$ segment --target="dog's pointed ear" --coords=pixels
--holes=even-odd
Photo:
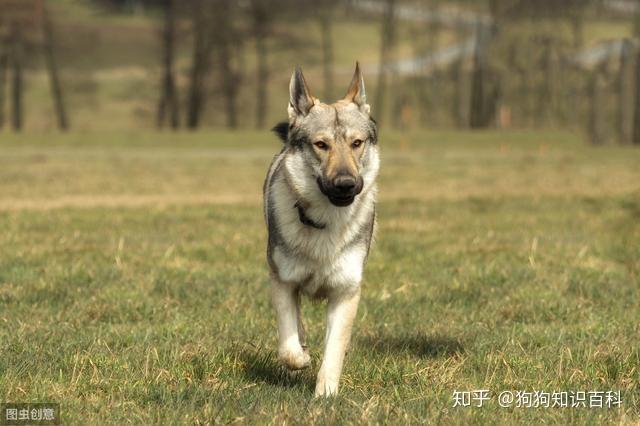
[[[356,62],[356,66],[354,74],[348,90],[346,96],[345,94],[344,100],[355,103],[363,113],[370,114],[370,107],[366,100],[366,95],[364,81],[360,69],[359,64],[360,63]]]
[[[298,116],[306,116],[311,108],[314,104],[314,100],[310,92],[303,75],[302,70],[299,66],[297,66],[291,78],[289,86],[290,96],[288,110],[290,122],[292,121]]]

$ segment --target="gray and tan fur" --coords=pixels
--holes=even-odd
[[[324,355],[317,378],[315,396],[326,396],[336,394],[353,322],[359,301],[363,268],[367,258],[376,220],[375,208],[377,188],[375,182],[379,167],[376,123],[370,116],[360,69],[356,63],[356,69],[346,97],[332,104],[324,104],[311,95],[300,68],[293,73],[290,84],[289,120],[273,128],[284,140],[284,147],[271,164],[264,184],[264,205],[268,234],[267,254],[272,280],[272,299],[277,315],[279,342],[278,355],[281,362],[291,370],[305,369],[310,363],[300,311],[301,294],[328,300]]]

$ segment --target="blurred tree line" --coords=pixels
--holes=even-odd
[[[215,65],[220,78],[227,128],[238,127],[238,95],[244,79],[254,77],[256,90],[254,95],[255,121],[256,127],[261,128],[266,126],[270,72],[269,61],[270,56],[268,39],[273,35],[275,20],[289,21],[306,14],[315,17],[321,32],[324,82],[323,98],[328,99],[333,96],[333,39],[331,31],[332,16],[340,0],[319,0],[311,2],[303,2],[292,0],[250,0],[243,2],[228,0],[192,0],[188,1],[168,0],[139,0],[139,4],[160,8],[163,15],[162,39],[163,53],[163,81],[158,109],[157,122],[158,128],[168,124],[173,128],[180,127],[180,116],[184,115],[185,125],[192,130],[200,125],[207,100],[206,80]],[[178,19],[189,20],[192,33],[192,58],[184,113],[177,95],[174,61],[177,32],[176,28]],[[256,63],[254,76],[248,76],[244,61],[244,50],[249,39],[254,43]]]
[[[368,61],[367,83],[375,116],[383,125],[396,127],[519,128],[583,128],[591,143],[640,143],[640,0],[189,0],[91,0],[96,4],[113,12],[143,16],[156,22],[160,54],[156,60],[161,72],[155,117],[156,127],[197,129],[202,125],[208,105],[214,101],[223,105],[224,124],[231,129],[250,122],[258,128],[267,127],[274,74],[273,39],[282,40],[282,28],[298,25],[319,34],[317,45],[291,39],[287,48],[295,52],[304,66],[311,46],[320,59],[321,82],[314,82],[315,95],[331,101],[340,95],[336,81],[335,49],[350,40],[337,40],[333,26],[341,20],[348,19],[357,27],[360,22],[377,22],[379,34],[370,43],[379,46],[377,61]],[[7,74],[18,80],[15,26],[0,13],[0,125],[4,122]],[[42,19],[42,38],[38,41],[49,58],[53,97],[61,129],[68,127],[63,92],[57,77],[52,20]],[[630,24],[628,36],[594,43],[585,28],[601,19]],[[188,45],[188,72],[180,71],[176,60]],[[250,87],[251,112],[241,98]],[[253,58],[247,67],[248,54]]]
[[[565,127],[584,122],[590,142],[600,144],[609,138],[608,131],[621,143],[640,142],[640,85],[636,80],[638,76],[637,42],[640,26],[640,1],[633,13],[634,33],[602,53],[586,54],[586,60],[578,55],[585,49],[584,21],[609,13],[604,0],[489,0],[485,1],[403,0],[356,1],[340,0],[295,1],[279,0],[252,0],[245,2],[226,0],[195,0],[179,2],[175,0],[138,0],[139,4],[163,9],[164,75],[157,122],[161,128],[166,122],[175,128],[179,126],[180,104],[177,100],[172,62],[177,18],[190,19],[193,32],[193,58],[185,113],[186,127],[197,128],[207,99],[202,86],[213,62],[217,64],[222,82],[227,127],[237,127],[237,95],[243,79],[253,77],[244,73],[241,52],[247,39],[254,40],[256,63],[255,123],[257,127],[265,126],[270,71],[268,42],[277,21],[297,19],[315,20],[321,32],[321,51],[324,86],[322,97],[331,100],[334,95],[332,23],[336,16],[346,13],[371,17],[372,11],[380,25],[378,70],[375,82],[374,110],[379,119],[395,127],[420,126],[452,125],[463,128],[512,127]],[[397,40],[407,21],[411,21],[414,61],[431,58],[429,66],[415,64],[410,71],[398,66]],[[472,40],[472,51],[453,52],[451,60],[438,60],[438,52],[446,48],[440,41],[442,31],[454,30],[459,40]],[[131,8],[131,0],[117,2]],[[578,114],[587,105],[583,118]],[[606,129],[608,123],[614,123],[613,129]]]
[[[5,109],[5,100],[7,93],[7,86],[11,87],[11,124],[14,130],[21,130],[23,126],[24,65],[28,57],[40,52],[44,58],[45,67],[47,71],[57,124],[61,130],[67,130],[69,126],[58,70],[54,45],[53,26],[45,0],[0,0],[0,130],[4,126],[6,118]],[[11,81],[8,83],[9,72],[11,72]]]

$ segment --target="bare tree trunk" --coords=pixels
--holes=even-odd
[[[484,127],[484,119],[485,113],[484,109],[485,105],[485,78],[486,71],[483,58],[477,47],[473,59],[473,67],[471,77],[471,94],[470,109],[469,124],[472,129],[480,128]]]
[[[192,63],[190,74],[190,83],[187,107],[187,125],[190,129],[194,129],[199,126],[206,99],[205,88],[205,77],[210,65],[211,44],[209,38],[207,17],[208,2],[205,0],[197,0],[194,4],[192,21],[193,20],[194,41]]]
[[[635,56],[635,97],[634,108],[633,127],[632,140],[633,144],[640,145],[640,49],[638,49]]]
[[[489,90],[486,97],[486,104],[484,108],[484,116],[483,125],[486,127],[493,126],[497,126],[498,122],[498,112],[502,103],[502,95],[503,97],[500,75],[494,70],[489,69],[489,73],[490,77],[489,82]]]
[[[427,127],[432,123],[433,117],[434,106],[437,102],[437,98],[432,91],[433,85],[433,75],[424,74],[416,78],[409,79],[407,83],[412,86],[417,99],[419,122],[421,126]],[[397,89],[393,91],[397,96]]]
[[[265,37],[256,38],[257,73],[257,77],[256,81],[257,87],[256,96],[256,128],[264,128],[267,114],[268,94],[268,86],[269,72],[267,60],[268,54]]]
[[[415,96],[403,96],[407,99],[414,99],[413,103],[415,107],[418,118],[417,122],[422,126],[427,126],[431,123],[435,116],[433,112],[433,100],[437,98],[437,93],[433,89],[434,78],[430,75],[426,66],[422,66],[418,72],[418,76],[404,80],[404,85],[409,92],[413,92]],[[428,22],[423,25],[415,26],[408,26],[408,35],[411,42],[412,50],[412,56],[415,58],[422,58],[433,53],[436,41],[434,35],[437,36],[434,32],[435,27],[432,22]],[[418,13],[427,13],[432,11],[434,0],[425,0],[420,3],[412,5]],[[411,107],[406,106],[399,108],[410,116]],[[403,122],[402,125],[407,121],[398,116],[396,122]],[[452,67],[449,71],[453,72],[455,71]],[[396,89],[393,93],[397,93]]]
[[[383,119],[385,107],[388,66],[392,55],[392,51],[395,44],[395,0],[386,0],[385,5],[385,10],[381,30],[381,48],[378,80],[376,89],[375,108],[374,110],[379,122]]]
[[[8,56],[4,48],[6,47],[2,44],[0,44],[0,130],[4,127],[5,119],[5,91],[7,80],[8,60]]]
[[[636,0],[636,11],[633,17],[633,24],[632,28],[633,32],[633,35],[636,39],[640,37],[640,2]]]
[[[633,45],[630,39],[625,39],[622,45],[619,68],[619,75],[617,80],[618,88],[618,112],[617,116],[618,142],[622,144],[627,144],[631,141],[632,117],[632,88],[631,75],[633,72]]]
[[[464,76],[465,76],[464,69],[464,60],[462,57],[452,65],[451,70],[452,82],[454,90],[453,98],[452,111],[453,122],[457,128],[464,128],[465,126],[463,104],[464,106],[463,100],[465,91]]]
[[[598,68],[592,72],[589,81],[589,86],[588,90],[590,103],[588,123],[589,142],[594,145],[600,145],[604,143],[604,135],[602,125],[602,94],[604,83],[603,71],[602,68]]]
[[[333,49],[331,17],[332,10],[328,4],[325,11],[320,11],[319,23],[321,31],[322,55],[324,86],[324,92],[325,102],[333,102],[333,87],[334,83],[333,70]]]
[[[635,94],[633,114],[633,120],[632,143],[635,145],[640,145],[640,49],[636,48],[635,61],[635,76],[634,80],[635,86]],[[640,7],[638,7],[634,16],[633,27],[633,34],[636,41],[640,38]]]
[[[176,130],[179,126],[179,104],[174,73],[174,65],[176,30],[176,8],[175,0],[165,0],[164,9],[165,15],[164,24],[162,32],[163,58],[164,73],[162,83],[162,92],[158,107],[157,126],[162,129],[168,110],[171,127]]]
[[[524,68],[517,69],[518,83],[519,111],[520,116],[519,118],[520,122],[519,125],[525,127],[529,124],[530,112],[531,109],[529,100],[530,98],[530,80],[528,76],[528,71]]]
[[[570,19],[573,39],[573,47],[576,51],[582,49],[584,42],[584,21],[583,12],[577,8],[572,14]]]
[[[438,99],[443,99],[443,72],[436,64],[432,69],[430,78],[428,80],[428,89],[430,98],[435,101],[428,104],[436,107],[427,113],[428,119],[427,123],[431,122],[432,125],[437,126],[439,116],[442,111],[438,105]],[[440,43],[441,24],[435,20],[433,20],[427,24],[426,32],[427,34],[427,47],[429,54],[433,54],[438,51]],[[428,4],[432,12],[436,11],[437,9],[435,0],[430,0]]]
[[[223,93],[225,101],[225,107],[227,123],[227,128],[236,128],[238,124],[237,119],[237,101],[238,77],[234,71],[232,65],[232,57],[231,46],[225,43],[219,47],[220,60],[223,84]]]
[[[528,114],[526,101],[529,97],[528,90],[528,82],[529,80],[527,74],[528,67],[521,62],[520,48],[517,43],[512,43],[509,47],[507,60],[508,68],[513,71],[514,77],[518,83],[517,89],[514,90],[514,95],[512,101],[517,108],[515,115],[519,125],[524,126],[527,121]]]
[[[257,61],[256,72],[256,128],[264,128],[266,120],[268,100],[268,82],[269,76],[267,39],[270,24],[269,20],[270,16],[268,9],[269,6],[265,0],[252,0],[253,25],[253,29],[256,46],[256,57]]]
[[[240,72],[234,66],[234,60],[239,58],[240,43],[238,34],[234,34],[232,23],[233,9],[232,11],[233,4],[232,0],[219,0],[218,3],[216,13],[219,20],[216,26],[216,37],[222,76],[223,90],[227,122],[227,127],[234,128],[238,127],[237,110],[237,97],[241,79]]]
[[[550,123],[556,115],[557,104],[556,101],[556,87],[557,83],[556,60],[553,42],[551,39],[545,39],[543,43],[543,50],[542,59],[540,65],[540,72],[545,75],[542,85],[537,92],[535,121],[537,127]]]
[[[44,12],[43,23],[44,47],[46,62],[50,83],[52,95],[54,101],[55,111],[59,129],[65,131],[69,129],[69,124],[64,104],[62,89],[60,83],[54,49],[53,28],[48,12],[45,7]]]
[[[12,56],[11,54],[13,72],[12,89],[12,123],[14,130],[18,131],[22,129],[23,123],[22,95],[23,87],[22,48],[23,50],[21,31],[16,25],[12,30]]]

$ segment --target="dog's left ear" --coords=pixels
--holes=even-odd
[[[359,64],[360,63],[356,62],[356,66],[354,74],[348,90],[346,96],[345,94],[344,100],[355,103],[363,113],[370,114],[370,107],[366,100],[366,95],[364,81],[360,69]]]

